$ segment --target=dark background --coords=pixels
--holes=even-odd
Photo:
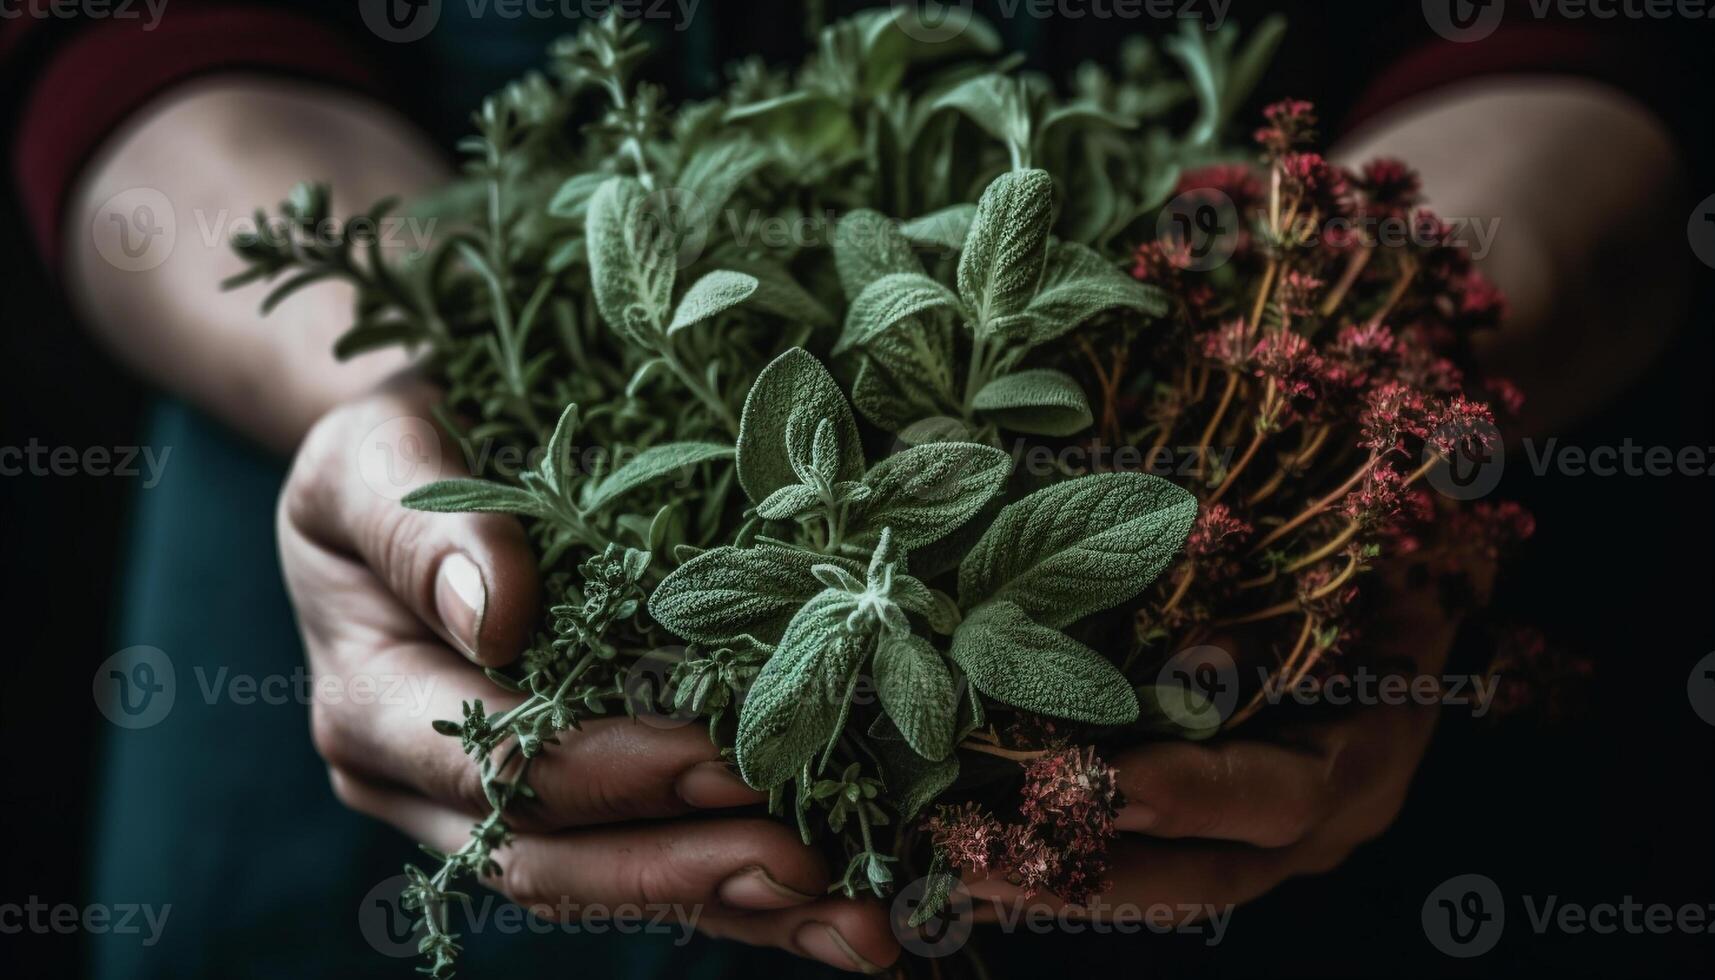
[[[1327,877],[1293,882],[1238,914],[1224,944],[1210,951],[1178,938],[1137,943],[1139,975],[1512,975],[1525,966],[1581,975],[1708,976],[1715,972],[1715,936],[1532,935],[1518,895],[1582,903],[1715,903],[1712,785],[1715,732],[1689,709],[1686,684],[1691,665],[1714,649],[1711,481],[1705,477],[1539,477],[1514,464],[1500,491],[1536,511],[1539,533],[1500,581],[1500,615],[1541,626],[1557,646],[1592,657],[1596,667],[1588,710],[1555,726],[1526,719],[1497,729],[1448,717],[1423,765],[1411,799],[1394,829]],[[87,902],[84,834],[96,802],[89,791],[104,723],[90,699],[91,672],[115,649],[112,626],[119,564],[138,478],[0,477],[0,746],[8,762],[0,783],[1,901]],[[150,393],[92,342],[58,295],[7,192],[0,207],[0,446],[131,446]],[[1330,121],[1342,118],[1367,77],[1428,36],[1415,2],[1248,4],[1238,0],[1232,18],[1254,24],[1263,9],[1287,8],[1294,27],[1261,95],[1313,97]],[[1695,306],[1654,368],[1599,417],[1560,435],[1564,445],[1714,446],[1711,373],[1715,275],[1683,250],[1697,291]],[[1715,188],[1709,139],[1712,21],[1606,22],[1604,35],[1645,52],[1651,68],[1630,80],[1679,138],[1693,175],[1684,215]],[[801,14],[774,4],[704,2],[697,15],[719,17],[716,49],[654,59],[646,74],[687,95],[710,83],[706,68],[754,51],[781,63],[799,54]],[[1419,909],[1436,884],[1465,871],[1488,875],[1509,895],[1507,932],[1496,951],[1474,960],[1449,960],[1425,941]],[[1058,76],[1081,59],[1110,57],[1128,23],[1000,22],[1004,34]],[[25,945],[48,976],[74,971],[81,956],[75,936],[0,936],[0,951]],[[417,106],[431,125],[462,116],[467,107]],[[1616,267],[1612,273],[1648,290],[1657,270]],[[1661,229],[1684,244],[1685,225]]]

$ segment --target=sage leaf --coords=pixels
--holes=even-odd
[[[725,259],[722,264],[757,280],[758,285],[747,301],[748,308],[791,321],[805,323],[814,328],[819,329],[834,326],[837,320],[824,304],[800,285],[785,268],[773,262],[759,260]]]
[[[649,196],[637,180],[627,177],[614,177],[604,182],[589,201],[587,233],[591,283],[598,309],[609,328],[637,346],[651,347],[665,322],[670,306],[680,245],[663,215],[650,214]]]
[[[854,300],[870,284],[886,275],[900,273],[922,273],[923,267],[906,239],[900,233],[893,220],[870,209],[859,209],[843,217],[835,228],[834,256],[837,273],[848,300]]]
[[[995,333],[997,322],[1023,312],[1038,287],[1044,263],[1048,230],[1052,217],[1052,181],[1044,170],[1025,170],[1003,174],[988,186],[979,201],[957,269],[958,292],[972,316],[979,337]]]
[[[957,251],[963,248],[976,214],[976,204],[965,203],[951,206],[905,222],[900,231],[909,241],[916,245],[937,247],[951,251]]]
[[[821,497],[816,488],[803,484],[794,484],[779,488],[757,506],[757,514],[766,520],[791,520],[817,506],[821,501]]]
[[[1057,242],[1049,253],[1039,291],[1026,308],[1032,319],[1028,342],[1037,345],[1054,339],[1098,314],[1113,309],[1126,309],[1152,316],[1163,316],[1168,310],[1168,298],[1159,288],[1141,283],[1114,267],[1093,250],[1077,242]]]
[[[890,273],[871,282],[855,299],[848,310],[842,334],[832,351],[836,355],[867,344],[878,335],[907,319],[936,309],[957,310],[960,305],[959,298],[947,287],[920,273]]]
[[[944,759],[952,751],[954,728],[958,707],[958,694],[951,674],[938,651],[920,636],[908,635],[885,638],[877,647],[874,659],[875,681],[880,702],[908,744],[920,755],[932,761]]]
[[[1137,473],[1105,473],[1050,486],[1004,507],[961,564],[959,574],[960,604],[966,611],[991,600],[1013,601],[1037,622],[1057,628],[1135,597],[1173,561],[1196,518],[1197,504],[1193,495],[1163,478]]]
[[[737,443],[737,467],[740,483],[752,501],[759,504],[780,487],[801,482],[791,460],[808,460],[816,425],[792,424],[794,415],[810,421],[830,420],[838,447],[836,481],[861,480],[865,464],[856,422],[844,395],[830,374],[814,356],[798,347],[781,354],[762,371],[746,396]]]
[[[770,789],[796,777],[832,737],[839,726],[849,681],[862,662],[864,644],[846,634],[844,623],[856,603],[849,594],[827,589],[803,604],[790,621],[776,649],[754,681],[740,711],[735,747],[741,776],[754,788]]]
[[[405,495],[401,502],[407,508],[422,511],[449,513],[507,513],[538,517],[547,517],[547,511],[529,491],[480,479],[448,479],[434,482],[418,488]]]
[[[890,801],[898,811],[902,823],[914,820],[924,808],[952,786],[959,774],[960,766],[957,753],[949,753],[943,760],[931,761],[921,756],[903,740],[872,740],[870,744],[881,766]]]
[[[860,514],[864,527],[878,532],[883,527],[891,528],[895,543],[909,551],[931,543],[951,533],[975,515],[1003,487],[1012,468],[1012,457],[999,449],[974,443],[944,442],[912,447],[891,456],[874,466],[864,480],[871,493]]]
[[[756,292],[759,284],[757,279],[747,274],[725,270],[718,270],[704,275],[688,289],[676,308],[667,332],[671,334],[716,315],[742,303]]]
[[[994,379],[977,392],[971,405],[1005,428],[1022,433],[1055,436],[1070,436],[1092,425],[1093,416],[1082,388],[1075,379],[1061,371],[1050,369],[1028,369]]]
[[[734,447],[713,443],[682,442],[659,445],[645,450],[592,486],[585,499],[585,510],[595,511],[626,492],[687,467],[713,460],[732,458]]]
[[[978,691],[1001,702],[1026,711],[1097,725],[1125,725],[1138,717],[1138,702],[1130,685],[1115,666],[1097,652],[1056,630],[1033,620],[1018,604],[1001,598],[974,609],[954,634],[950,654]]]
[[[649,614],[664,627],[685,640],[714,644],[728,644],[746,635],[765,643],[777,643],[793,615],[810,598],[824,589],[812,569],[818,564],[838,563],[853,575],[863,573],[857,563],[768,544],[749,548],[723,546],[693,555],[658,584],[649,599]]]

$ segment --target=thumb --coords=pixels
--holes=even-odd
[[[465,476],[468,472],[454,442],[435,424],[431,410],[440,392],[417,378],[399,379],[373,395],[337,408],[314,426],[299,453],[283,494],[281,516],[313,543],[365,565],[396,598],[439,636],[479,665],[500,666],[514,659],[529,641],[537,622],[538,582],[535,562],[519,520],[509,515],[428,513],[409,509],[399,501],[412,490],[436,480]]]

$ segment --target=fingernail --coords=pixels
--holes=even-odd
[[[804,954],[840,969],[856,971],[871,975],[880,974],[883,970],[859,956],[834,928],[818,922],[809,922],[800,927],[794,935],[794,942]]]
[[[676,790],[683,801],[696,808],[719,808],[753,804],[766,799],[765,795],[751,788],[724,763],[717,761],[705,761],[692,766],[680,775],[676,781]]]
[[[435,592],[437,609],[447,630],[464,654],[473,660],[477,660],[477,640],[486,606],[487,592],[480,570],[465,554],[454,552],[443,559],[438,572]]]
[[[813,896],[804,894],[780,883],[760,867],[751,867],[734,874],[720,884],[717,893],[722,902],[735,908],[750,910],[776,910],[803,904],[814,900]]]

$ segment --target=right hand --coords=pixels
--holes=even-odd
[[[439,442],[429,412],[439,393],[408,376],[330,412],[310,432],[291,469],[279,509],[278,527],[283,566],[313,674],[347,691],[358,677],[384,691],[397,679],[422,703],[351,704],[352,698],[318,699],[310,712],[314,744],[328,765],[334,791],[342,802],[444,852],[463,845],[473,822],[489,812],[474,762],[453,739],[431,731],[431,720],[461,718],[461,702],[480,698],[494,712],[518,702],[479,671],[515,660],[538,623],[536,565],[520,523],[507,515],[417,513],[396,502],[412,486],[465,473],[456,451],[433,452]],[[881,905],[826,896],[830,871],[819,852],[802,844],[795,830],[772,818],[707,813],[763,800],[722,763],[702,724],[663,730],[618,717],[565,733],[533,763],[528,781],[539,798],[507,818],[517,837],[496,855],[502,870],[489,884],[538,915],[573,908],[572,917],[622,905],[700,907],[699,930],[809,956],[843,969],[873,972],[892,963],[899,951]],[[422,442],[399,447],[404,432]]]

